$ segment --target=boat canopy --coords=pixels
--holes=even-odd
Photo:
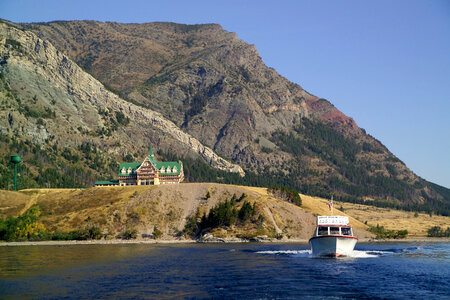
[[[317,225],[349,225],[349,218],[346,216],[318,216],[317,219]]]

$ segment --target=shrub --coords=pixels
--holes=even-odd
[[[130,119],[127,117],[121,112],[115,112],[117,122],[122,125],[125,126],[129,124],[130,123]]]
[[[274,152],[274,150],[270,148],[266,147],[263,146],[261,149],[262,152],[269,154],[273,152]]]
[[[161,238],[163,234],[162,231],[160,231],[156,225],[154,225],[153,234],[154,239],[158,239]]]
[[[377,223],[377,226],[369,226],[368,231],[373,233],[375,234],[377,239],[402,239],[407,237],[408,231],[406,230],[397,230],[399,231],[385,229],[384,226],[379,226]]]
[[[137,230],[135,229],[126,229],[120,236],[121,238],[126,240],[135,239],[137,238]]]
[[[435,226],[428,229],[428,237],[450,237],[450,227],[446,227],[448,228],[444,231],[440,226]]]

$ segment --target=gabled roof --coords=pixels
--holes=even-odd
[[[160,174],[163,175],[179,175],[181,171],[182,165],[181,163],[177,162],[156,162],[155,167],[160,171],[163,166],[166,170],[169,166],[172,170],[174,166],[177,168],[177,172],[163,173]]]
[[[120,176],[126,176],[135,175],[135,171],[141,164],[142,163],[138,163],[132,162],[134,163],[121,163],[119,167],[118,174]],[[130,174],[126,173],[125,174],[121,172],[124,167],[127,171],[130,167],[132,170],[132,171]]]
[[[182,167],[182,163],[180,162],[160,162],[156,161],[152,148],[151,146],[147,158],[149,161],[156,169],[161,170],[161,168],[167,169],[169,166],[171,170],[175,167],[178,168],[176,172],[165,173],[161,173],[162,176],[167,175],[179,175],[181,172]],[[132,162],[134,163],[121,163],[119,167],[118,175],[123,177],[124,176],[132,176],[136,175],[136,170],[140,167],[142,163],[138,163]],[[133,170],[130,174],[126,173],[125,174],[121,173],[121,171],[124,167],[127,171],[129,167]]]

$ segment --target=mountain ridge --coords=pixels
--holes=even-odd
[[[225,31],[218,25],[188,25],[169,23],[130,24],[77,21],[64,21],[44,23],[16,24],[26,30],[30,30],[53,43],[87,71],[125,100],[146,109],[157,111],[187,133],[193,136],[216,152],[251,172],[273,179],[273,184],[285,184],[303,191],[327,197],[333,194],[349,201],[376,201],[411,209],[429,203],[441,203],[448,208],[450,200],[448,189],[439,189],[417,176],[383,145],[357,126],[353,119],[346,116],[328,101],[308,93],[299,85],[291,82],[264,64],[255,47],[238,39],[236,34]],[[165,151],[171,148],[161,144],[161,148]]]
[[[10,97],[19,102],[17,112],[14,108],[18,104],[9,101],[11,111],[7,114],[3,110],[1,127],[3,135],[9,135],[13,132],[18,133],[18,128],[14,126],[17,120],[34,130],[39,129],[34,135],[22,127],[22,132],[25,136],[31,134],[30,140],[41,145],[49,142],[49,137],[56,140],[52,142],[58,145],[60,138],[68,138],[57,131],[60,126],[67,128],[69,119],[72,118],[69,136],[73,137],[65,142],[66,146],[79,146],[84,139],[79,136],[88,135],[84,140],[92,142],[96,139],[99,145],[103,135],[102,131],[109,131],[109,144],[124,138],[127,133],[126,126],[120,126],[118,116],[125,118],[132,118],[134,123],[128,126],[142,126],[155,128],[194,153],[201,156],[212,165],[221,169],[236,172],[243,173],[242,168],[228,162],[200,143],[195,138],[181,131],[171,122],[163,118],[159,113],[144,109],[133,104],[122,100],[114,94],[108,91],[95,79],[83,71],[69,59],[57,50],[49,43],[36,37],[30,32],[21,32],[17,29],[0,24],[1,34],[6,37],[4,46],[2,50],[2,77],[14,77],[17,82],[4,82],[7,93]],[[19,97],[11,92],[10,85],[23,84],[20,88],[13,86],[14,90],[21,89],[22,97],[26,91],[28,99],[33,92],[32,100],[37,107],[52,111],[52,117],[47,120],[29,124],[23,118],[23,110],[34,110],[31,103],[23,107]],[[106,113],[110,110],[116,113],[116,120],[101,117],[96,111]],[[46,97],[40,95],[38,90],[48,88]],[[51,83],[49,87],[45,87],[42,77]],[[115,130],[103,129],[107,126],[116,126]],[[8,45],[8,41],[17,45],[17,49]],[[98,130],[97,134],[86,134],[86,132]],[[66,116],[67,121],[59,117],[62,115]]]

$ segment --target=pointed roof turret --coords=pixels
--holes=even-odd
[[[148,159],[154,166],[156,162],[156,161],[152,147],[150,146],[149,152],[148,155]]]

